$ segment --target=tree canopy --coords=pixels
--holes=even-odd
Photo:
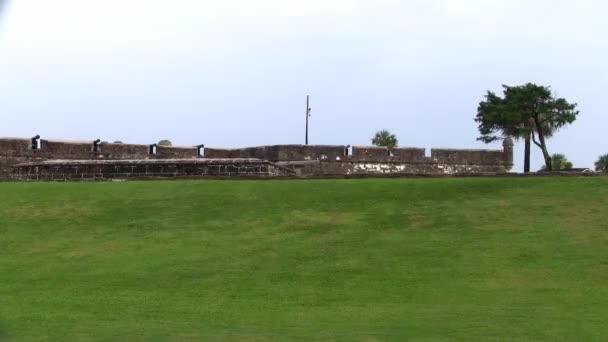
[[[545,162],[545,169],[552,170],[552,159],[547,147],[546,140],[558,129],[575,121],[579,113],[576,109],[577,103],[570,103],[563,98],[556,98],[549,87],[529,83],[525,85],[514,87],[503,85],[503,98],[488,90],[484,100],[479,105],[475,121],[479,124],[478,128],[481,135],[478,140],[488,143],[507,137],[511,137],[516,139],[531,135],[533,143],[541,149]]]
[[[598,160],[595,163],[595,170],[599,172],[608,172],[608,154],[607,154],[600,156]]]
[[[172,142],[169,140],[165,140],[167,139],[163,140],[162,140],[158,142],[158,145],[161,146],[172,146]]]
[[[396,136],[385,129],[382,130],[377,132],[376,132],[373,138],[372,139],[372,144],[376,146],[380,146],[389,148],[393,148],[397,146],[398,144],[398,140]]]

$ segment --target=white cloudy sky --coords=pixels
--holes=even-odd
[[[580,119],[549,142],[550,152],[563,152],[578,166],[591,166],[599,154],[608,153],[606,97],[608,90],[608,2],[601,0],[400,0],[216,0],[11,0],[0,19],[0,136],[31,136],[37,134],[52,138],[119,140],[146,144],[166,138],[183,145],[236,146],[304,142],[305,95],[312,95],[311,142],[322,144],[367,144],[376,129],[388,128],[397,134],[403,146],[438,147],[481,147],[473,118],[486,89],[500,90],[501,84],[513,85],[531,82],[552,86],[558,95],[580,104]],[[541,155],[534,150],[534,169],[542,165]],[[521,170],[521,146],[517,146],[517,170]]]

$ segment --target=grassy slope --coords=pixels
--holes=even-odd
[[[0,184],[0,333],[31,339],[114,339],[145,340],[154,339],[299,340],[401,340],[408,338],[435,340],[507,340],[607,340],[608,332],[608,178],[496,179],[476,179],[166,182],[39,184]]]

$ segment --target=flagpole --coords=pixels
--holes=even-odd
[[[308,145],[308,127],[310,111],[309,102],[309,95],[307,95],[306,112],[306,131],[305,140],[305,144]]]

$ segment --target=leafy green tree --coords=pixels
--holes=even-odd
[[[504,85],[503,98],[488,90],[484,100],[479,105],[475,121],[479,124],[478,128],[481,135],[478,140],[488,143],[507,137],[518,139],[530,137],[533,143],[541,149],[545,162],[545,169],[552,170],[552,158],[548,151],[546,140],[558,129],[575,121],[580,111],[576,111],[577,103],[572,104],[562,98],[556,98],[549,87],[529,83],[525,85],[513,87]],[[525,161],[529,160],[529,151],[526,151]]]
[[[393,148],[397,146],[398,144],[398,140],[396,136],[385,129],[382,130],[377,132],[376,132],[373,138],[372,139],[372,144],[376,146],[380,146],[389,148]]]
[[[170,146],[168,147],[172,146],[172,142],[169,140],[165,140],[167,139],[159,141],[157,145],[160,146]]]
[[[608,154],[607,154],[600,156],[598,160],[595,163],[595,170],[599,172],[608,172]]]
[[[569,161],[568,160],[564,154],[553,154],[551,157],[553,170],[570,170],[573,168],[573,164]],[[546,166],[543,166],[541,170],[546,170]]]

